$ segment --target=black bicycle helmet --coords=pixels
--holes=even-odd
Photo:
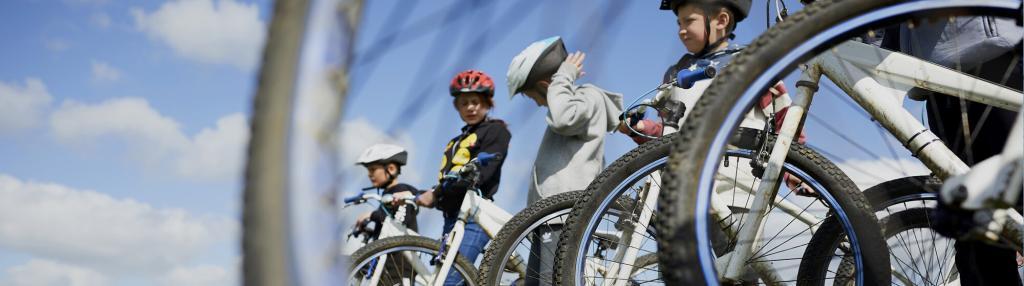
[[[751,0],[661,0],[660,10],[670,10],[676,13],[676,8],[680,5],[687,3],[710,4],[720,4],[731,9],[736,19],[735,22],[737,23],[745,19],[748,15],[752,4]]]

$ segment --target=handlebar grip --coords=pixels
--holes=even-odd
[[[492,153],[482,152],[477,155],[477,160],[482,166],[486,166],[490,161],[495,160],[501,160],[503,157],[503,155],[499,153]]]
[[[354,203],[359,201],[362,200],[362,194],[358,194],[356,195],[344,198],[344,203],[348,204],[350,203]]]
[[[704,66],[698,65],[692,69],[682,69],[677,74],[677,81],[676,85],[681,88],[688,89],[693,87],[694,83],[698,81],[715,77],[717,73],[716,67],[710,66]]]

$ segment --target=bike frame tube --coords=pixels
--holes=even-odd
[[[456,221],[452,229],[448,234],[448,239],[444,241],[445,253],[443,253],[443,260],[441,264],[436,266],[434,272],[436,275],[432,284],[430,285],[443,285],[458,253],[458,250],[461,245],[466,223],[460,213],[460,219]]]
[[[493,202],[482,197],[473,192],[468,192],[464,199],[462,212],[459,216],[467,215],[470,220],[479,224],[486,234],[493,239],[505,224],[512,219],[512,215],[498,206]]]
[[[369,285],[378,285],[380,278],[382,275],[386,264],[388,259],[388,255],[382,255],[377,257],[376,264],[374,268],[374,272],[371,277]]]
[[[965,173],[970,168],[962,161],[929,130],[902,106],[902,100],[911,87],[923,88],[942,92],[974,102],[998,104],[998,106],[1015,110],[1021,106],[1021,94],[1012,90],[905,55],[857,42],[846,42],[812,60],[811,64],[820,68],[824,74],[893,135],[913,154],[921,159],[924,164],[941,179]],[[874,76],[892,76],[893,81],[879,82]],[[950,92],[945,89],[969,87],[971,91]],[[962,82],[954,87],[947,82]],[[1011,99],[1015,93],[1016,100]]]

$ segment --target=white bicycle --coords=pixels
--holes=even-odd
[[[622,157],[605,170],[588,188],[589,197],[576,205],[567,223],[571,227],[561,236],[559,252],[559,285],[631,285],[635,282],[647,285],[673,285],[664,280],[664,268],[645,266],[642,262],[644,257],[658,254],[657,243],[661,233],[653,225],[663,217],[656,207],[659,193],[662,189],[661,173],[666,165],[671,144],[677,135],[668,135],[662,138],[646,143]],[[873,223],[873,212],[864,201],[864,197],[835,166],[821,160],[822,156],[807,147],[794,145],[795,151],[787,162],[785,170],[830,200],[796,196],[789,190],[774,199],[773,207],[763,216],[773,219],[776,223],[764,228],[766,246],[750,252],[757,255],[749,264],[748,279],[757,279],[764,283],[783,283],[787,280],[796,280],[793,270],[804,254],[818,251],[807,247],[814,233],[821,231],[822,223],[830,219],[834,221],[837,213],[848,215],[857,213],[861,219],[844,221],[846,228],[826,229],[841,235],[848,232],[863,235],[870,232],[880,237],[879,225]],[[750,186],[741,187],[744,182],[755,185],[748,166],[755,149],[749,148],[730,151],[730,161],[724,166],[730,170],[722,175],[746,172],[745,176],[723,181],[733,183],[718,185],[723,194],[717,194],[715,199],[722,207],[721,229],[713,234],[716,252],[720,259],[727,259],[736,247],[735,232],[741,226],[738,222],[752,212],[749,207],[753,197]],[[637,280],[630,275],[638,269],[645,269],[655,273],[649,279]],[[881,243],[871,245],[864,243],[853,246],[846,242],[845,249],[867,247],[884,248]],[[746,134],[757,134],[757,130],[749,130]]]
[[[861,192],[852,186],[846,176],[814,150],[802,145],[794,145],[794,151],[786,161],[786,173],[801,184],[795,187],[812,190],[819,195],[814,197],[798,196],[788,189],[771,198],[771,207],[760,216],[775,222],[759,230],[765,234],[757,239],[764,247],[740,249],[748,240],[738,240],[737,235],[744,225],[740,223],[752,214],[759,180],[760,155],[764,153],[763,148],[775,140],[769,124],[757,128],[742,128],[730,141],[733,147],[718,174],[712,199],[719,228],[714,229],[715,253],[723,263],[745,251],[744,279],[776,284],[791,281],[824,281],[833,277],[807,278],[808,272],[827,273],[827,262],[816,269],[795,270],[805,257],[828,258],[810,243],[828,220],[838,221],[839,225],[823,230],[842,236],[858,236],[866,238],[845,243],[841,247],[855,252],[854,260],[872,262],[873,266],[888,260],[883,256],[865,257],[859,253],[884,253],[880,230],[873,216],[874,211]],[[577,203],[568,220],[569,230],[563,233],[559,250],[560,285],[628,285],[638,282],[629,275],[636,269],[646,267],[637,263],[648,255],[655,255],[660,232],[655,230],[654,224],[661,219],[656,207],[662,187],[662,178],[677,125],[684,117],[685,107],[697,101],[708,82],[699,80],[714,77],[713,67],[696,66],[679,72],[675,82],[661,86],[658,94],[651,103],[644,104],[658,111],[665,124],[665,137],[644,144],[623,156],[603,172],[588,188],[589,196]],[[645,284],[666,284],[659,271],[652,279],[640,280]],[[776,113],[787,105],[780,105],[771,109]],[[860,250],[873,247],[872,252]],[[766,115],[769,123],[774,118]]]
[[[454,227],[440,242],[421,236],[396,236],[378,240],[367,245],[354,253],[351,258],[352,264],[348,276],[348,285],[443,285],[450,271],[455,271],[467,285],[476,285],[478,277],[477,271],[472,262],[457,253],[462,242],[466,223],[470,221],[479,224],[486,234],[492,239],[513,216],[480,195],[476,185],[479,164],[485,164],[497,155],[481,153],[457,172],[447,174],[446,178],[453,180],[467,180],[472,187],[465,195]],[[518,265],[525,265],[521,258],[515,257]]]
[[[386,215],[384,221],[369,228],[372,221],[368,220],[362,224],[355,227],[349,234],[345,236],[345,240],[340,248],[342,256],[350,256],[356,251],[372,241],[395,236],[408,235],[419,235],[417,232],[405,226],[399,218],[406,218],[406,207],[398,207],[395,213]],[[345,208],[371,202],[376,202],[380,204],[391,204],[393,200],[393,196],[389,194],[382,195],[373,193],[362,193],[344,199]],[[402,204],[414,207],[418,207],[412,198],[402,199]],[[378,233],[376,237],[373,237],[374,233]]]
[[[780,80],[795,83],[798,94],[774,140],[760,157],[765,165],[750,213],[762,214],[771,209],[773,199],[780,191],[781,175],[786,166],[784,159],[793,156],[795,132],[804,124],[812,99],[818,91],[836,89],[849,96],[939,179],[966,173],[970,168],[903,106],[903,98],[927,92],[935,92],[1008,110],[1019,110],[1023,96],[1018,88],[1007,88],[1008,76],[1020,60],[1019,52],[1012,53],[1002,77],[993,82],[974,77],[967,68],[957,64],[949,68],[850,39],[862,35],[868,36],[895,23],[911,29],[928,25],[958,25],[958,19],[989,17],[1016,24],[1016,34],[1020,31],[1021,1],[819,1],[774,27],[756,41],[720,75],[693,109],[673,149],[665,182],[666,188],[658,202],[664,219],[660,220],[659,257],[668,281],[672,283],[752,283],[746,275],[752,249],[761,248],[762,227],[774,224],[760,215],[746,216],[736,239],[739,251],[724,261],[715,255],[713,240],[720,216],[713,189],[720,166],[733,150],[729,140],[740,121],[758,96]],[[807,249],[818,249],[818,256],[808,252],[800,259],[798,284],[827,280],[837,284],[855,283],[859,285],[910,284],[944,285],[957,283],[950,247],[945,243],[937,244],[935,236],[902,245],[916,248],[902,258],[913,259],[909,265],[901,261],[898,253],[907,249],[892,249],[892,267],[851,259],[859,250],[843,248],[845,244],[865,239],[861,235],[842,237],[819,229]],[[878,257],[872,250],[861,249],[859,255]],[[1002,225],[1007,229],[1020,228],[1018,221]],[[822,223],[821,229],[836,226],[835,220]],[[822,277],[822,271],[804,271],[823,268],[834,277]],[[1020,217],[1005,209],[1007,218]],[[865,270],[851,273],[850,268],[861,268]],[[1008,45],[1019,45],[1019,37]],[[1020,242],[1019,235],[1011,241]],[[952,39],[957,35],[943,35]]]

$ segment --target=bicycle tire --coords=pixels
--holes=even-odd
[[[548,220],[568,214],[571,209],[576,202],[588,194],[584,191],[574,191],[555,195],[541,200],[513,216],[501,229],[486,249],[480,268],[480,285],[499,285],[509,258],[522,240]]]
[[[707,194],[696,196],[686,194],[695,189],[703,193],[707,191],[697,188],[706,184],[710,177],[704,168],[712,168],[715,163],[713,157],[724,151],[724,135],[752,103],[758,91],[777,80],[777,74],[764,74],[765,70],[774,72],[795,67],[797,61],[809,58],[812,52],[827,50],[828,46],[864,30],[856,30],[860,25],[892,20],[893,15],[909,15],[913,12],[937,7],[950,14],[981,11],[988,8],[1007,9],[999,12],[1009,17],[1019,17],[1019,3],[973,3],[969,1],[946,1],[942,3],[919,1],[909,2],[884,0],[857,1],[832,1],[815,2],[760,36],[723,70],[694,107],[680,131],[685,136],[680,136],[669,161],[666,183],[671,191],[663,192],[659,204],[665,216],[659,225],[659,230],[666,234],[659,242],[660,260],[663,269],[670,269],[667,280],[678,283],[716,283],[717,278],[707,242],[702,239],[697,229],[705,224],[703,210],[696,209],[707,205]],[[867,284],[888,284],[889,274],[881,275],[888,270],[888,259],[881,260],[880,251],[861,251],[875,263],[865,261]],[[873,232],[859,239],[876,243],[883,241],[880,232]],[[860,224],[878,224],[873,215],[857,214]],[[861,198],[852,200],[858,206],[867,205],[866,199]],[[805,41],[781,41],[777,39],[808,39]],[[885,13],[874,13],[883,9]],[[851,186],[853,182],[842,182]]]
[[[424,237],[418,236],[397,236],[382,239],[372,242],[352,254],[352,263],[349,270],[350,274],[355,272],[364,262],[377,257],[382,253],[388,253],[396,251],[418,251],[434,255],[440,252],[441,245],[438,241]],[[478,271],[468,259],[459,254],[456,258],[451,270],[461,273],[466,284],[472,286],[476,284],[473,282],[478,280]],[[355,282],[355,279],[350,279],[349,283]],[[388,276],[402,276],[400,274]]]
[[[293,103],[290,95],[296,86],[297,65],[309,4],[306,0],[276,1],[272,19],[269,27],[267,44],[264,49],[256,94],[253,103],[250,142],[248,148],[243,196],[242,225],[242,277],[245,285],[293,285],[298,279],[297,269],[288,264],[293,255],[289,243],[289,229],[286,194],[287,186],[287,166],[280,163],[287,161],[288,123],[290,119]]]
[[[864,191],[865,196],[876,212],[881,211],[895,204],[913,200],[936,200],[937,193],[941,187],[942,182],[936,178],[931,176],[913,176],[899,178],[880,183],[865,190]]]
[[[909,237],[902,237],[900,233],[916,229],[922,229],[926,232],[934,232],[931,228],[935,224],[931,217],[935,208],[927,204],[918,204],[913,202],[937,202],[937,192],[943,183],[937,178],[925,175],[899,178],[884,182],[871,187],[863,192],[878,214],[884,212],[884,216],[878,216],[890,250],[891,264],[894,270],[901,270],[904,277],[898,277],[894,272],[892,284],[896,285],[937,284],[932,279],[942,276],[945,267],[938,267],[939,273],[933,277],[936,264],[919,265],[918,262],[930,258],[937,258],[939,252],[944,256],[939,263],[944,263],[955,257],[955,252],[950,252],[954,245],[948,239],[933,233],[929,235],[913,235],[914,239],[931,238],[931,242],[913,240]],[[813,239],[836,239],[831,237],[817,237]],[[889,209],[895,206],[900,207],[894,212]],[[850,267],[849,262],[845,261],[843,267]],[[848,272],[848,270],[842,269],[838,273]],[[817,251],[831,251],[826,248]],[[921,251],[922,248],[934,251]],[[914,257],[914,255],[927,257]],[[902,246],[902,250],[896,249]]]

